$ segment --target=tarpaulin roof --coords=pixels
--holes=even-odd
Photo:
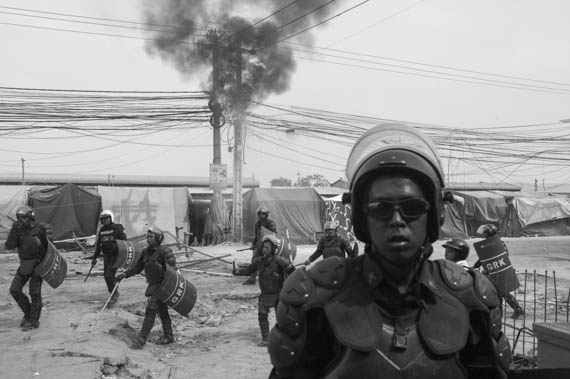
[[[29,197],[29,203],[34,210],[36,220],[50,224],[53,232],[53,236],[54,240],[72,238],[72,231],[79,237],[89,236],[96,233],[98,221],[98,217],[101,211],[101,198],[96,192],[70,184],[66,184],[61,186],[38,190],[31,190]]]
[[[255,188],[244,194],[243,202],[244,206],[243,216],[244,224],[244,239],[252,241],[254,237],[254,227],[257,217],[256,210],[262,204],[270,210],[270,218],[276,223],[278,235],[285,236],[287,231],[292,242],[296,244],[307,244],[314,243],[314,233],[322,230],[325,217],[325,203],[313,188],[289,187],[291,188]]]

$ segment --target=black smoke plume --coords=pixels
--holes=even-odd
[[[280,41],[321,21],[334,10],[335,0],[147,0],[145,4],[145,18],[151,38],[146,47],[149,54],[159,56],[185,76],[208,77],[204,85],[206,91],[213,93],[217,100],[232,111],[242,111],[248,107],[250,100],[261,101],[271,94],[279,94],[288,90],[291,78],[295,71],[296,65],[292,52],[288,46]],[[218,73],[217,88],[212,87],[213,80],[212,61],[216,50]],[[304,32],[293,38],[307,44],[312,43],[311,32]]]

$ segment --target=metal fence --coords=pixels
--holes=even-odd
[[[557,280],[555,271],[547,272],[526,271],[516,273],[520,283],[519,288],[511,293],[524,312],[521,314],[507,304],[507,301],[503,301],[503,330],[511,345],[514,368],[532,368],[538,366],[537,337],[533,330],[533,323],[569,323],[570,282],[566,280]]]

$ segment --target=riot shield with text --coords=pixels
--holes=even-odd
[[[54,244],[48,240],[48,246],[45,257],[43,259],[35,268],[36,273],[39,275],[54,289],[60,286],[66,277],[67,271],[67,264],[65,260],[58,251]]]
[[[493,281],[497,288],[499,295],[503,297],[508,293],[518,288],[520,284],[510,261],[509,256],[504,243],[497,234],[486,239],[473,244],[480,261],[482,269],[488,274],[489,278]]]
[[[135,241],[126,240],[116,240],[118,248],[117,260],[113,266],[113,268],[122,268],[126,270],[134,266],[138,261],[142,255],[143,251],[143,246]]]
[[[197,298],[197,292],[196,288],[172,267],[167,265],[163,281],[154,293],[154,295],[168,306],[172,308],[182,315],[188,318],[188,315],[194,306]]]

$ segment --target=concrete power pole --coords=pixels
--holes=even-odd
[[[232,222],[234,239],[237,242],[243,242],[243,208],[242,185],[244,148],[243,144],[245,132],[245,115],[244,111],[245,105],[240,103],[238,107],[239,111],[234,118],[234,130],[235,140],[233,154],[233,208],[232,210],[233,218]],[[242,60],[241,49],[237,50],[237,56],[238,62],[236,76],[236,86],[238,93],[238,97],[241,102]]]
[[[223,109],[218,99],[220,87],[219,72],[220,68],[219,45],[220,39],[217,32],[211,31],[211,39],[213,51],[212,59],[213,65],[212,74],[213,84],[212,95],[209,101],[209,106],[213,113],[210,122],[213,128],[213,165],[221,165],[221,142],[220,129],[225,123],[225,119],[222,113]],[[224,205],[222,193],[222,188],[216,185],[213,189],[213,194],[210,211],[213,221],[215,229],[214,234],[218,233],[217,226],[223,225],[224,215]]]

